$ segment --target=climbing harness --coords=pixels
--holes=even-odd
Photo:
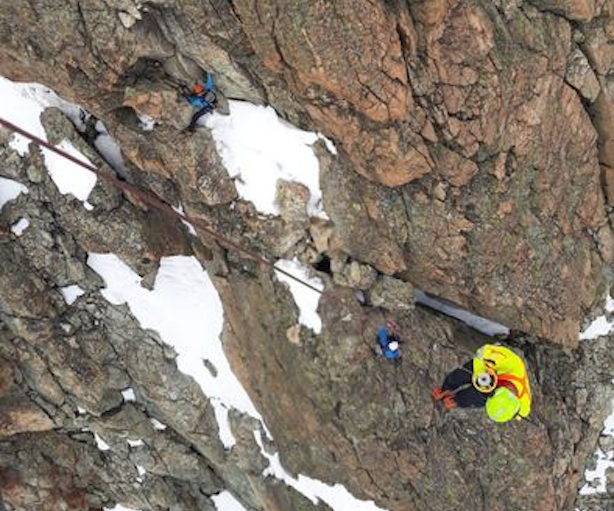
[[[138,198],[150,207],[175,220],[182,220],[189,223],[221,244],[242,254],[253,260],[268,266],[279,273],[322,295],[324,292],[306,281],[275,265],[275,263],[245,248],[215,231],[202,220],[174,210],[170,205],[152,193],[141,189],[108,173],[103,171],[92,165],[84,162],[59,148],[26,131],[5,119],[0,118],[0,125],[29,139],[33,142],[92,172],[98,177],[115,187]]]

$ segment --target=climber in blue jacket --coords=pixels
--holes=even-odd
[[[213,78],[211,74],[207,73],[205,86],[196,83],[191,91],[187,86],[183,85],[181,87],[181,94],[192,106],[198,109],[193,115],[190,123],[186,130],[190,132],[194,132],[198,121],[201,117],[214,110],[217,99],[215,92],[213,90],[214,86],[213,82]]]
[[[382,355],[386,358],[392,360],[400,358],[399,339],[396,334],[392,333],[385,325],[379,328],[377,335],[378,345]]]

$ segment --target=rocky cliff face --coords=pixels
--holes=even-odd
[[[265,453],[277,448],[286,470],[344,486],[356,497],[390,510],[538,510],[605,509],[612,496],[576,498],[588,456],[593,453],[611,398],[612,335],[578,345],[578,334],[601,303],[611,281],[614,107],[614,10],[608,1],[302,1],[162,2],[15,1],[0,11],[0,74],[13,80],[41,82],[93,114],[82,134],[57,110],[49,109],[42,118],[50,142],[68,140],[95,164],[112,172],[91,145],[96,118],[102,120],[123,150],[126,178],[261,254],[313,264],[326,286],[319,308],[323,326],[320,334],[298,325],[298,312],[288,289],[268,269],[161,215],[134,198],[99,181],[89,199],[92,211],[57,190],[38,148],[21,157],[2,134],[0,175],[21,182],[29,190],[0,210],[0,226],[10,226],[25,216],[31,225],[20,237],[6,228],[0,238],[0,506],[12,511],[102,509],[120,502],[140,510],[214,510],[215,495],[229,489],[248,510],[328,509],[262,472],[270,462]],[[172,351],[154,331],[144,330],[127,306],[114,305],[100,293],[105,283],[87,264],[87,253],[115,253],[151,288],[162,256],[194,255],[208,272],[224,306],[223,342],[232,367],[263,417],[276,444],[262,451],[256,440],[262,429],[256,420],[236,411],[229,416],[237,444],[226,450],[220,439],[214,407],[193,380],[179,371]],[[316,143],[324,207],[329,219],[308,217],[305,190],[291,185],[279,189],[280,216],[262,215],[240,198],[207,128],[183,134],[192,110],[178,99],[173,83],[201,81],[206,69],[214,73],[223,113],[230,98],[271,105],[289,123],[324,134],[337,146],[336,155]],[[413,285],[523,332],[513,345],[525,354],[535,395],[533,420],[497,428],[475,412],[442,413],[431,405],[429,390],[487,338],[451,319],[411,304]],[[393,317],[403,330],[405,356],[400,364],[387,364],[373,356],[372,338],[383,317]],[[78,284],[86,293],[68,306],[59,289]],[[157,122],[152,131],[141,129],[144,115]],[[92,433],[104,439],[111,449],[100,452]],[[127,387],[135,390],[135,402],[121,395]]]

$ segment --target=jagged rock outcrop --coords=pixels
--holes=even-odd
[[[176,129],[186,123],[189,107],[176,103],[168,78],[195,81],[208,69],[214,72],[224,96],[269,103],[290,119],[325,133],[337,143],[346,179],[364,180],[366,190],[377,189],[376,195],[359,191],[339,208],[351,212],[355,202],[364,203],[369,221],[362,229],[364,236],[379,241],[354,256],[385,273],[401,275],[418,286],[515,327],[573,347],[583,317],[603,288],[602,270],[612,261],[612,232],[606,217],[604,191],[611,188],[609,148],[611,88],[609,84],[611,5],[605,2],[566,2],[535,6],[522,2],[478,3],[442,0],[435,2],[349,2],[345,3],[299,2],[284,10],[274,2],[193,3],[107,3],[106,10],[76,1],[53,7],[45,2],[17,2],[6,8],[0,20],[4,44],[0,67],[11,79],[43,81],[105,120],[129,159],[144,172],[187,183],[183,191],[193,190],[204,162],[211,161],[194,139],[177,135]],[[154,132],[140,132],[135,113],[151,115],[162,123]],[[233,198],[230,188],[207,200],[217,202]],[[581,101],[591,102],[594,126]],[[388,235],[369,234],[367,224]],[[13,19],[23,20],[17,32]],[[339,228],[342,239],[348,229]]]
[[[586,459],[592,452],[612,393],[604,376],[613,367],[611,337],[577,347],[578,334],[590,309],[604,296],[614,251],[611,220],[614,191],[612,146],[614,39],[612,3],[600,0],[549,2],[440,0],[392,1],[207,2],[32,0],[9,3],[0,12],[0,74],[15,80],[43,82],[101,119],[122,147],[127,178],[259,253],[314,263],[328,285],[320,307],[324,327],[321,336],[299,326],[291,295],[269,270],[147,209],[139,200],[99,183],[90,198],[93,212],[59,193],[47,174],[39,150],[22,159],[2,139],[0,175],[24,182],[30,190],[0,212],[0,228],[26,215],[31,225],[19,239],[6,228],[0,238],[0,494],[9,510],[96,510],[119,501],[143,509],[214,509],[211,496],[229,488],[249,510],[327,509],[261,472],[268,465],[254,439],[254,422],[237,414],[232,420],[238,444],[227,452],[221,444],[212,407],[193,381],[178,371],[172,353],[154,333],[142,330],[128,310],[103,300],[100,279],[85,263],[87,252],[115,252],[147,282],[153,281],[160,256],[195,253],[210,274],[222,298],[226,317],[224,343],[233,367],[262,413],[288,470],[346,486],[353,494],[391,510],[480,509],[566,511],[573,508]],[[174,80],[201,81],[205,70],[213,71],[224,112],[228,98],[271,104],[287,120],[329,136],[339,151],[335,156],[318,144],[324,206],[330,220],[306,217],[306,191],[288,183],[278,189],[281,217],[262,216],[239,197],[207,130],[183,134],[191,109],[177,98]],[[473,412],[444,415],[433,408],[427,391],[485,339],[455,322],[407,302],[415,286],[530,334],[519,346],[528,360],[535,392],[534,421],[498,429]],[[374,359],[370,339],[385,316],[373,305],[390,310],[404,332],[405,358],[396,366]],[[68,139],[95,164],[111,172],[58,111],[48,110],[43,119],[50,141]],[[86,293],[68,308],[58,288],[78,284]],[[158,122],[153,132],[140,127],[143,114]],[[125,402],[120,390],[133,387],[137,403]],[[92,431],[113,447],[99,452]],[[151,427],[151,417],[169,426],[164,432]],[[139,437],[145,444],[133,448],[125,440]],[[353,293],[364,291],[362,306]]]
[[[115,231],[103,249],[114,251],[145,275],[149,270],[141,257],[135,258],[134,253],[149,254],[153,247],[161,247],[154,234],[139,237],[151,218],[107,185],[99,185],[90,199],[96,209],[89,214],[76,199],[59,194],[35,148],[30,158],[21,159],[5,145],[1,148],[4,165],[2,174],[28,184],[28,193],[2,211],[3,222],[25,215],[31,224],[19,238],[11,234],[0,239],[0,253],[3,263],[0,279],[0,347],[2,375],[0,390],[0,494],[7,509],[87,510],[121,502],[139,509],[215,510],[210,496],[228,488],[252,509],[316,509],[300,493],[259,476],[266,464],[252,435],[240,435],[241,429],[251,430],[248,419],[237,415],[233,420],[237,436],[244,439],[231,452],[225,452],[218,436],[218,428],[213,409],[195,382],[176,369],[174,352],[153,333],[142,329],[125,306],[113,306],[100,295],[101,279],[85,264],[88,251],[101,250],[100,241],[90,241],[106,229]],[[159,220],[161,237],[165,235],[164,222],[175,237],[154,257],[189,252],[186,230]],[[72,307],[65,303],[59,288],[78,284],[85,292]],[[100,452],[91,433],[95,433],[114,449]],[[96,163],[104,165],[82,141],[77,146]],[[126,400],[120,391],[132,387],[137,399],[135,403]],[[153,426],[151,418],[167,426],[163,431]],[[120,215],[104,209],[111,203]],[[127,441],[142,441],[133,447]]]

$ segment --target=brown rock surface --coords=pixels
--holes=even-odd
[[[13,5],[0,17],[0,28],[7,36],[1,67],[11,78],[44,80],[107,121],[129,161],[143,171],[180,184],[182,197],[212,205],[230,202],[236,195],[231,182],[217,189],[211,183],[226,181],[205,143],[176,135],[178,107],[187,114],[185,105],[174,103],[167,75],[183,80],[201,80],[198,66],[215,72],[221,92],[253,100],[255,90],[290,119],[315,127],[335,140],[347,170],[396,189],[384,189],[373,202],[356,196],[372,213],[401,196],[409,209],[419,210],[400,231],[387,236],[396,242],[372,242],[352,255],[386,273],[399,273],[410,267],[405,276],[417,285],[518,328],[573,346],[584,312],[594,301],[611,250],[596,250],[590,233],[607,227],[595,145],[595,130],[576,93],[566,87],[561,77],[573,52],[571,23],[549,10],[583,22],[600,12],[599,23],[580,26],[582,47],[603,89],[594,109],[606,190],[612,189],[608,156],[610,134],[607,77],[612,64],[607,4],[591,1],[539,6],[511,4],[498,12],[490,5],[459,0],[405,4],[370,2],[297,2],[286,10],[269,0],[257,4],[241,1],[223,7],[207,3],[201,12],[185,1],[185,17],[171,16],[167,10],[151,6],[122,10],[134,19],[127,26],[112,10],[76,9],[54,10],[36,2]],[[591,100],[597,91],[591,70],[573,71],[576,60],[570,59],[568,80]],[[139,133],[125,114],[132,109],[152,116],[164,124],[150,134]],[[10,17],[33,21],[37,16],[42,29],[30,34],[30,24],[16,34]],[[443,187],[452,186],[445,200],[430,201],[430,189],[442,196]],[[505,162],[506,174],[498,163],[496,185],[490,178],[493,161]],[[348,235],[338,217],[340,239],[365,234],[360,231]],[[27,45],[33,40],[45,41],[36,52]],[[283,252],[296,236],[292,235],[277,249]],[[53,15],[60,16],[52,31],[48,22]],[[574,243],[562,243],[573,233]],[[549,271],[540,271],[547,259]]]
[[[24,159],[9,150],[2,136],[0,175],[26,182],[31,191],[0,211],[0,226],[10,225],[26,212],[32,227],[19,239],[7,230],[0,238],[0,360],[13,368],[0,376],[0,506],[15,511],[102,509],[120,502],[148,511],[214,509],[211,496],[229,488],[249,510],[325,510],[274,479],[261,476],[267,463],[255,442],[250,418],[232,416],[233,432],[240,440],[229,452],[220,443],[214,409],[193,381],[181,374],[159,336],[142,329],[125,306],[112,306],[100,296],[101,281],[84,263],[88,251],[116,253],[151,284],[160,256],[196,253],[213,277],[225,307],[225,346],[234,369],[266,420],[287,469],[344,486],[355,495],[392,511],[470,509],[510,511],[567,511],[574,508],[585,462],[594,447],[611,395],[602,378],[612,370],[611,337],[578,347],[578,334],[607,285],[614,251],[610,209],[614,203],[614,28],[612,3],[603,0],[519,1],[422,0],[418,1],[349,0],[133,2],[129,0],[98,2],[19,0],[0,9],[0,74],[14,80],[42,82],[101,119],[122,147],[127,178],[259,253],[317,262],[328,288],[319,309],[325,327],[319,336],[301,326],[289,292],[265,269],[202,236],[190,239],[180,222],[169,223],[138,201],[101,184],[90,197],[96,211],[87,213],[53,187],[37,149]],[[280,194],[283,217],[263,217],[238,196],[208,130],[180,134],[191,113],[171,81],[201,82],[205,71],[213,71],[222,104],[228,97],[272,105],[283,118],[333,139],[338,156],[318,148],[324,207],[331,220],[306,219],[303,189]],[[433,408],[427,391],[485,339],[455,322],[411,305],[413,285],[532,335],[515,347],[526,355],[535,389],[535,421],[496,428],[475,412],[444,414]],[[373,303],[394,309],[405,338],[404,359],[396,366],[373,357],[372,337],[383,316]],[[111,171],[58,112],[48,111],[42,119],[51,137],[68,139],[93,162]],[[72,308],[65,304],[57,288],[77,283],[87,291]],[[158,123],[153,131],[144,131],[137,119],[146,113]],[[157,432],[142,424],[157,416],[169,429]],[[120,391],[132,385],[138,404],[124,403]],[[137,431],[146,444],[135,451],[125,441]],[[110,452],[97,450],[92,431],[113,446]],[[354,298],[355,289],[364,291],[361,307]],[[399,291],[382,294],[382,282]]]

